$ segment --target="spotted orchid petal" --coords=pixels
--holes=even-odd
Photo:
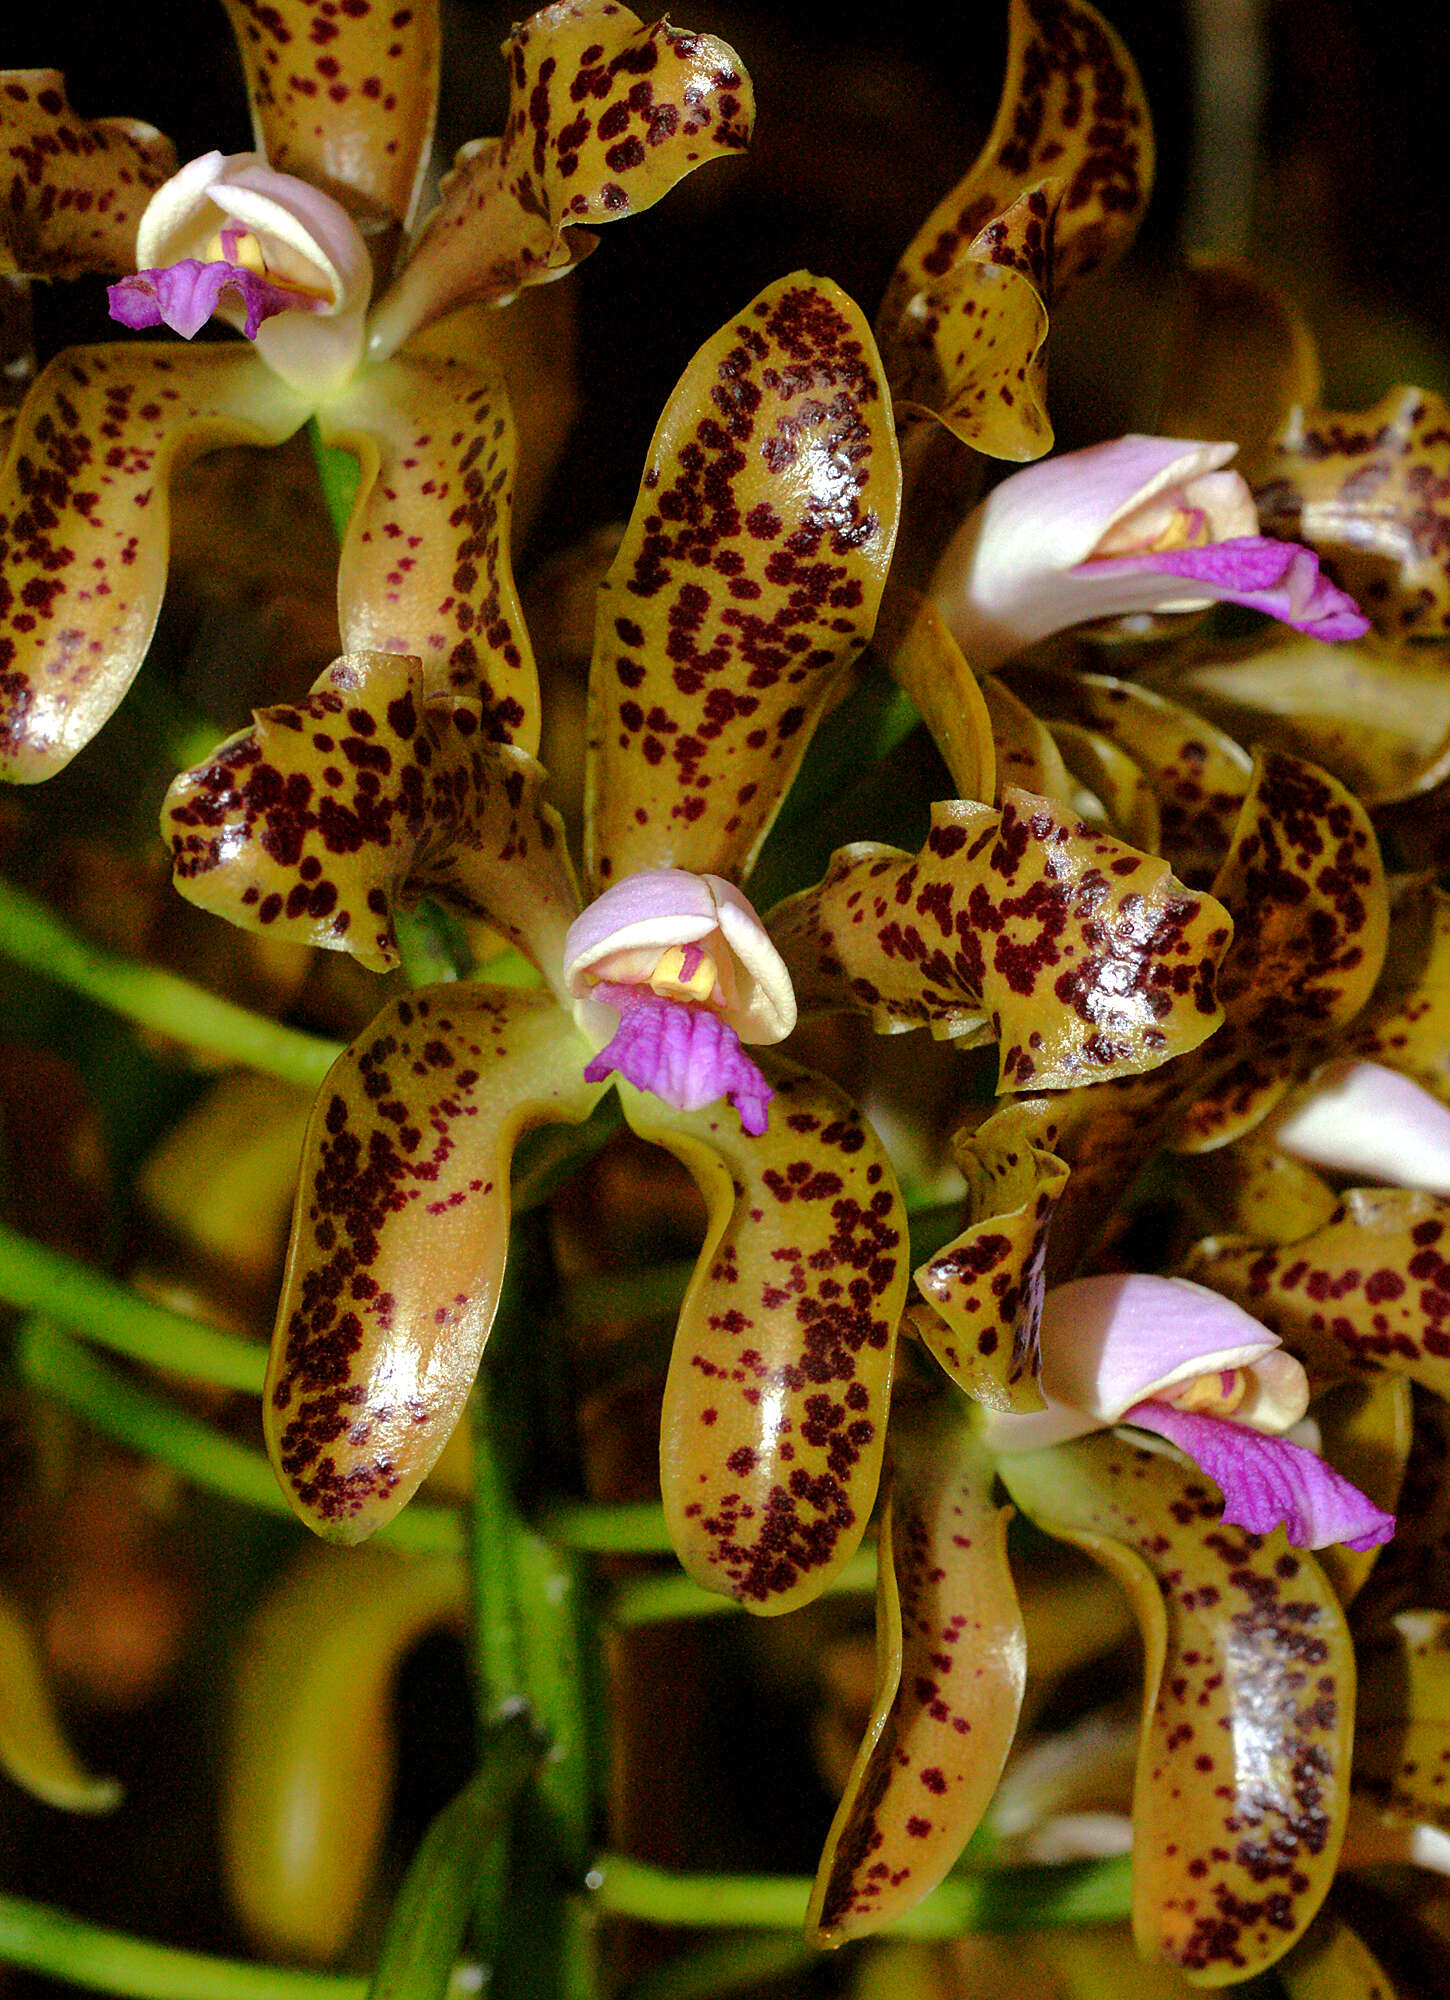
[[[1347,1030],[1340,1046],[1357,1055],[1409,1077],[1444,1102],[1450,1102],[1450,895],[1431,881],[1412,881],[1397,894],[1391,910],[1388,948],[1381,977],[1368,1004]]]
[[[877,1606],[877,1685],[872,1714],[826,1842],[807,1917],[807,1933],[817,1943],[832,1947],[872,1931],[916,1905],[953,1866],[991,1799],[1015,1732],[1025,1682],[1026,1638],[1006,1553],[1007,1510],[993,1501],[991,1468],[960,1419],[939,1409],[893,1420],[888,1504],[882,1518]]]
[[[375,359],[391,353],[424,324],[473,299],[503,305],[523,287],[563,276],[595,243],[586,228],[646,210],[699,164],[740,151],[747,144],[754,115],[751,88],[735,52],[713,36],[688,32],[663,20],[648,28],[615,0],[559,0],[524,22],[503,46],[510,84],[509,112],[502,139],[475,142],[462,150],[404,270],[373,316],[368,344]]]
[[[373,0],[355,0],[327,15],[308,0],[224,0],[244,66],[258,149],[275,168],[330,191],[363,221],[388,219],[406,227],[411,223],[433,133],[439,69],[438,0],[411,0],[403,8]]]
[[[1010,787],[1045,798],[1073,815],[1081,817],[1081,790],[1069,773],[1049,727],[1003,683],[990,675],[981,677],[979,688],[992,730],[997,776],[996,802],[1001,805]]]
[[[830,282],[798,273],[769,287],[700,350],[676,387],[651,443],[641,489],[621,549],[599,592],[590,692],[586,875],[597,889],[638,871],[670,866],[737,877],[747,873],[809,742],[826,701],[871,635],[896,533],[900,491],[899,460],[874,345],[858,308]]]
[[[510,540],[518,441],[502,376],[493,370],[435,356],[405,355],[366,371],[319,414],[323,439],[357,455],[363,472],[344,542],[338,584],[340,625],[346,650],[410,652],[423,662],[426,695],[454,693],[482,700],[489,735],[533,754],[538,750],[540,717],[536,670],[512,575]]]
[[[525,752],[488,742],[479,707],[452,696],[428,704],[419,661],[393,652],[344,656],[321,676],[307,701],[257,712],[254,727],[227,740],[205,764],[176,778],[163,805],[162,831],[172,850],[176,886],[191,902],[264,934],[348,952],[374,971],[397,965],[394,908],[428,892],[500,931],[557,983],[565,935],[579,905],[559,820],[540,797],[545,773]]]
[[[1340,1061],[1318,1073],[1306,1094],[1296,1097],[1274,1129],[1275,1143],[1294,1156],[1359,1180],[1378,1181],[1450,1195],[1450,1109],[1409,1078],[1376,1063]]]
[[[929,588],[971,664],[984,673],[1053,632],[1097,619],[1150,610],[1193,610],[1219,598],[1249,604],[1329,639],[1357,637],[1369,628],[1347,597],[1318,576],[1316,557],[1292,544],[1269,543],[1257,535],[1258,517],[1247,483],[1225,468],[1236,446],[1132,435],[1036,464],[1001,482],[961,525],[942,557]]]
[[[1045,373],[1041,355],[1049,305],[1130,243],[1151,187],[1153,161],[1151,126],[1141,84],[1131,58],[1112,28],[1082,0],[1012,0],[1007,76],[994,126],[970,173],[938,205],[911,244],[889,283],[877,325],[895,396],[934,412],[958,438],[994,456],[1029,460],[1051,447],[1052,435],[1044,407]]]
[[[600,1083],[616,1072],[637,1089],[651,1093],[665,1104],[684,1111],[696,1111],[724,1099],[738,1110],[743,1131],[758,1138],[768,1129],[768,1107],[775,1094],[756,1065],[744,1053],[733,1027],[708,1008],[682,1005],[640,987],[601,982],[594,990],[596,1003],[616,1013],[619,1027],[584,1069],[586,1080]]]
[[[0,478],[0,772],[27,783],[55,774],[92,738],[122,699],[146,653],[164,592],[169,541],[168,494],[171,472],[201,452],[231,443],[276,444],[292,434],[305,419],[307,409],[245,350],[211,347],[189,352],[157,347],[109,346],[70,350],[56,358],[34,383],[18,416]]]
[[[1413,1609],[1396,1612],[1381,1628],[1366,1633],[1361,1640],[1361,1690],[1356,1719],[1355,1783],[1393,1823],[1428,1822],[1443,1829],[1450,1827],[1450,1805],[1444,1797],[1444,1772],[1450,1744],[1450,1615],[1441,1609]]]
[[[133,268],[136,227],[151,194],[177,169],[172,144],[147,123],[123,118],[82,119],[69,107],[63,75],[56,70],[0,70],[0,162],[4,162],[5,201],[0,207],[0,274],[64,279],[93,272],[118,273]]]
[[[718,1106],[690,1114],[621,1086],[626,1116],[636,1132],[676,1153],[695,1178],[709,1206],[709,1227],[676,1331],[661,1426],[661,1475],[671,1538],[683,1565],[703,1585],[765,1615],[785,1612],[816,1597],[858,1546],[871,1511],[880,1474],[895,1339],[907,1282],[905,1213],[887,1154],[853,1104],[837,1086],[770,1055],[762,1064],[776,1093],[767,1134],[746,1137],[735,1114]]]
[[[1145,1650],[1144,1718],[1133,1803],[1133,1929],[1142,1956],[1170,1961],[1198,1985],[1248,1978],[1283,1955],[1311,1920],[1334,1878],[1348,1805],[1355,1665],[1350,1637],[1332,1589],[1311,1556],[1290,1553],[1278,1532],[1266,1540],[1222,1523],[1220,1496],[1193,1468],[1116,1433],[998,1461],[1008,1492],[1044,1531],[1080,1546],[1124,1586],[1139,1622]]]
[[[935,806],[932,832],[918,856],[864,843],[838,851],[822,884],[783,903],[769,921],[803,1011],[846,1008],[868,1014],[881,1032],[928,1025],[936,1035],[954,1036],[987,1020],[1000,1045],[999,1089],[1061,1088],[1152,1068],[1204,1041],[1221,1019],[1213,992],[1215,971],[1230,939],[1229,917],[1216,901],[1187,891],[1156,861],[1068,819],[1043,799],[1008,790],[1001,811],[958,801]]]
[[[400,1510],[433,1464],[462,1412],[497,1305],[508,1244],[510,1157],[519,1134],[542,1122],[581,1122],[603,1091],[583,1077],[585,1046],[551,996],[455,985],[420,990],[388,1006],[338,1060],[321,1088],[304,1147],[301,1187],[264,1394],[264,1429],[280,1482],[299,1516],[327,1540],[362,1541]]]

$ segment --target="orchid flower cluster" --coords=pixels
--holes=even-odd
[[[357,1641],[396,1652],[460,1605],[455,1572],[395,1592],[364,1543],[442,1476],[509,1285],[517,1149],[540,1126],[608,1148],[611,1092],[631,1135],[671,1153],[697,1187],[705,1231],[680,1306],[658,1410],[660,1493],[670,1548],[718,1603],[777,1616],[847,1588],[875,1519],[877,1690],[808,1903],[811,1942],[834,1946],[894,1921],[941,1885],[992,1812],[1033,1669],[1018,1583],[1033,1563],[999,1496],[1116,1579],[1139,1621],[1146,1665],[1133,1797],[1133,1928],[1139,1951],[1204,1984],[1250,1978],[1299,1948],[1334,1879],[1350,1814],[1356,1644],[1426,1657],[1442,1639],[1443,1452],[1413,1454],[1410,1388],[1450,1398],[1450,915],[1429,869],[1387,871],[1380,830],[1450,773],[1443,411],[1402,391],[1358,427],[1321,408],[1313,345],[1295,316],[1244,271],[1193,272],[1161,431],[1054,454],[1045,343],[1059,301],[1128,248],[1152,186],[1152,126],[1131,56],[1086,0],[1013,0],[1003,102],[980,155],[902,255],[874,324],[828,276],[773,276],[684,363],[594,599],[578,856],[537,755],[560,674],[539,670],[512,573],[511,526],[521,450],[500,326],[529,287],[567,279],[596,236],[750,139],[752,86],[729,45],[599,0],[557,0],[511,33],[505,132],[465,148],[420,223],[438,68],[434,10],[343,8],[307,60],[288,54],[310,4],[227,1],[253,100],[256,150],[179,162],[149,126],[76,117],[53,73],[13,73],[0,131],[17,171],[7,256],[27,276],[104,275],[125,338],[57,355],[21,404],[0,481],[0,744],[12,779],[50,778],[97,736],[142,667],[167,588],[169,481],[196,454],[312,433],[324,469],[357,462],[337,569],[340,656],[173,779],[160,818],[180,896],[270,945],[308,945],[396,976],[420,905],[455,943],[429,976],[357,1014],[310,1110],[262,1400],[262,1433],[286,1503],[388,1607]],[[1358,1782],[1388,1824],[1450,1824],[1410,1750],[1388,1697]],[[888,845],[863,722],[884,694],[914,733]],[[894,1081],[868,1038],[925,1032],[953,1064],[944,1107]],[[1265,370],[1240,433],[1199,386],[1234,379],[1220,346],[1252,323]],[[258,1936],[302,1948],[310,1899],[292,1885],[240,1900]],[[285,1620],[264,1638],[268,1718],[290,1703]],[[382,1840],[372,1814],[345,1880],[353,1920]],[[813,871],[808,802],[829,792],[835,851]],[[508,1570],[528,1529],[495,1486]],[[911,1190],[946,1161],[952,1198],[927,1205]],[[245,1855],[263,1815],[235,1809],[228,1838]],[[350,1589],[327,1582],[329,1618],[352,1618]],[[943,491],[978,493],[943,531]]]

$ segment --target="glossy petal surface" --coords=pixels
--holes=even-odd
[[[826,697],[871,636],[896,533],[901,477],[891,416],[870,331],[856,306],[833,283],[798,273],[769,287],[700,350],[676,387],[651,443],[642,486],[622,547],[599,593],[590,696],[588,880],[597,889],[637,870],[670,866],[737,877],[747,871],[799,764]]]
[[[916,1328],[942,1367],[966,1393],[998,1409],[1017,1412],[1041,1409],[1039,1335],[1045,1284],[1044,1270],[1049,1227],[1069,1173],[1066,1163],[1036,1143],[994,1145],[992,1135],[962,1133],[953,1142],[952,1154],[967,1181],[966,1228],[912,1274],[932,1310],[916,1314]]]
[[[319,417],[325,441],[352,451],[362,463],[362,478],[343,547],[339,576],[339,623],[346,650],[408,652],[423,660],[425,694],[460,693],[483,701],[489,735],[534,753],[540,740],[537,675],[511,569],[510,534],[517,444],[502,375],[438,357],[399,356],[363,375]]]
[[[1384,1629],[1364,1635],[1362,1688],[1356,1726],[1355,1783],[1395,1820],[1432,1823],[1450,1831],[1450,1615],[1442,1611],[1414,1609],[1395,1614]]]
[[[877,1611],[877,1688],[871,1718],[828,1837],[807,1918],[808,1936],[832,1946],[872,1931],[917,1904],[953,1866],[991,1799],[1016,1727],[1026,1675],[1025,1633],[1006,1556],[1006,1527],[1011,1511],[993,1504],[991,1468],[959,1417],[937,1409],[893,1425],[890,1500],[883,1516]]]
[[[367,1538],[402,1508],[437,1457],[462,1412],[496,1309],[508,1246],[510,1160],[516,1138],[533,1124],[582,1121],[603,1092],[582,1078],[587,1049],[550,997],[454,985],[422,989],[388,1006],[336,1062],[318,1095],[304,1151],[301,1188],[264,1395],[264,1428],[280,1481],[298,1515],[326,1539],[351,1543]]]
[[[1218,1491],[1177,1460],[1106,1435],[1000,1463],[1009,1491],[1043,1528],[1082,1547],[1119,1579],[1138,1613],[1146,1651],[1145,1716],[1134,1801],[1134,1928],[1140,1952],[1172,1961],[1196,1984],[1219,1985],[1242,1979],[1279,1959],[1310,1922],[1333,1878],[1347,1809],[1355,1659],[1334,1593],[1310,1557],[1288,1552],[1280,1534],[1265,1539],[1220,1526]]]
[[[858,1545],[870,1515],[880,1474],[895,1338],[908,1278],[904,1209],[886,1153],[856,1108],[835,1085],[767,1055],[762,1062],[776,1091],[767,1134],[757,1139],[743,1135],[737,1113],[719,1106],[695,1113],[673,1112],[657,1100],[620,1088],[633,1129],[677,1154],[697,1181],[711,1211],[707,1236],[679,1319],[666,1391],[661,1433],[661,1473],[671,1537],[682,1562],[696,1580],[760,1613],[781,1613],[816,1597]]]
[[[616,0],[562,0],[527,19],[504,45],[510,84],[509,114],[502,138],[464,147],[401,277],[380,305],[373,324],[374,353],[390,353],[413,331],[457,305],[479,298],[501,305],[524,286],[558,277],[593,247],[594,238],[577,226],[602,224],[646,209],[704,161],[738,152],[747,144],[754,115],[750,84],[733,50],[713,36],[688,32],[663,20],[648,28]]]
[[[135,345],[72,349],[57,357],[34,383],[17,419],[0,480],[0,770],[11,779],[34,782],[62,769],[119,705],[146,653],[164,590],[168,555],[168,485],[173,470],[198,453],[226,443],[279,443],[297,428],[307,413],[247,351],[216,346],[195,350]]]
[[[224,0],[243,60],[258,146],[272,166],[327,188],[360,216],[409,222],[433,134],[439,60],[437,0],[414,0],[402,10],[380,0],[355,0],[328,13],[313,0]]]
[[[823,883],[782,905],[769,926],[792,974],[801,1009],[847,1008],[869,1014],[883,1032],[927,1025],[937,1034],[956,1035],[987,1017],[1000,1044],[999,1089],[1059,1088],[1150,1069],[1204,1040],[1220,1019],[1213,991],[1215,970],[1230,938],[1228,915],[1212,899],[1187,892],[1161,863],[1068,819],[1044,799],[1009,790],[1000,813],[961,801],[937,805],[928,843],[916,857],[864,843],[838,851]]]
[[[397,965],[394,907],[430,891],[497,927],[556,979],[566,930],[578,906],[558,818],[542,801],[543,770],[520,750],[488,743],[477,706],[454,698],[425,704],[419,662],[397,652],[345,655],[320,678],[307,702],[258,712],[254,727],[228,740],[208,763],[175,779],[163,808],[162,832],[172,847],[176,885],[188,899],[243,926],[297,942],[347,951],[375,971]]]
[[[68,106],[63,75],[57,70],[0,71],[0,169],[6,197],[0,205],[0,274],[64,279],[89,273],[120,274],[133,269],[136,227],[152,193],[177,170],[172,144],[147,123],[125,118],[83,119]]]

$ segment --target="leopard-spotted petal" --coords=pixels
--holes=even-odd
[[[322,187],[352,209],[359,219],[410,224],[432,139],[437,97],[440,44],[437,0],[412,0],[403,8],[384,0],[352,0],[331,10],[310,0],[224,0],[242,58],[258,147],[272,167]]]
[[[897,528],[901,473],[889,407],[871,334],[857,306],[832,283],[799,272],[769,287],[700,349],[678,384],[651,442],[641,489],[621,549],[598,594],[590,693],[586,874],[595,890],[639,870],[669,866],[737,878],[747,873],[809,742],[825,701],[872,634]]]
[[[441,314],[474,298],[501,306],[524,286],[560,277],[594,245],[588,228],[648,209],[697,165],[744,149],[754,120],[751,87],[735,52],[713,36],[678,29],[665,19],[647,28],[616,0],[562,0],[527,19],[503,46],[511,90],[507,122],[501,139],[475,142],[461,151],[406,266],[373,317],[370,348],[375,357],[391,353],[412,333]]]
[[[176,155],[171,143],[147,123],[127,118],[83,119],[69,107],[63,74],[53,69],[0,71],[0,164],[5,197],[0,206],[0,276],[71,278],[88,273],[119,274],[133,270],[137,224],[154,191],[177,171]]]
[[[308,412],[247,349],[105,346],[67,350],[34,383],[19,414],[0,476],[0,774],[22,782],[38,781],[62,769],[102,726],[127,692],[147,650],[164,591],[168,558],[170,477],[187,459],[226,443],[275,444],[293,434]]]
[[[388,1006],[338,1060],[322,1085],[305,1142],[298,1203],[264,1392],[264,1430],[280,1482],[299,1517],[327,1540],[360,1542],[397,1514],[436,1460],[462,1412],[497,1306],[508,1247],[511,1155],[518,1136],[537,1123],[583,1121],[604,1090],[583,1080],[588,1048],[551,996],[460,985],[425,988]]]
[[[1143,1955],[1170,1960],[1195,1984],[1220,1985],[1247,1978],[1281,1958],[1311,1921],[1332,1881],[1347,1814],[1355,1674],[1351,1641],[1334,1593],[1314,1560],[1286,1546],[1281,1530],[1266,1538],[1221,1525],[1221,1496],[1193,1467],[1116,1434],[998,1462],[1010,1494],[1044,1531],[1079,1545],[1118,1578],[1139,1617],[1146,1657],[1143,1728],[1134,1801],[1134,1931]]]
[[[636,1132],[676,1153],[697,1181],[709,1207],[709,1228],[676,1331],[661,1425],[661,1480],[672,1541],[684,1566],[700,1583],[763,1615],[784,1612],[814,1599],[857,1548],[871,1513],[880,1473],[896,1334],[908,1280],[906,1216],[888,1157],[869,1126],[838,1086],[762,1052],[761,1064],[776,1092],[764,1136],[745,1136],[737,1113],[722,1104],[686,1114],[621,1084],[626,1116]]]
[[[954,1865],[992,1797],[1015,1732],[1027,1672],[1025,1632],[1006,1554],[1006,1528],[1011,1512],[993,1502],[991,1466],[960,1415],[941,1405],[892,1417],[890,1496],[881,1524],[877,1605],[877,1685],[872,1714],[827,1839],[807,1916],[807,1935],[829,1947],[873,1931],[916,1905]]]
[[[324,440],[355,453],[364,469],[340,559],[339,625],[345,650],[410,652],[423,662],[425,695],[459,693],[482,701],[489,735],[534,754],[539,744],[540,714],[536,670],[510,567],[510,533],[518,445],[502,374],[435,356],[400,356],[366,371],[319,415]]]
[[[1450,1831],[1450,1804],[1446,1781],[1450,1768],[1450,1614],[1432,1609],[1410,1609],[1393,1614],[1385,1627],[1366,1633],[1361,1642],[1362,1687],[1356,1724],[1355,1782],[1393,1821],[1428,1822]]]
[[[501,931],[557,984],[565,932],[579,909],[559,818],[540,798],[545,775],[534,760],[513,746],[489,743],[479,707],[456,697],[426,702],[420,662],[398,652],[345,655],[322,675],[307,701],[257,712],[255,725],[224,743],[209,761],[173,781],[162,810],[162,832],[172,848],[176,886],[188,899],[244,927],[292,941],[347,951],[373,971],[398,964],[394,908],[430,892]]]
[[[1009,789],[1000,812],[958,800],[936,805],[928,842],[915,857],[864,842],[838,851],[823,882],[780,905],[768,926],[791,972],[801,1010],[844,1008],[868,1014],[881,1032],[929,1025],[935,1035],[955,1036],[987,1019],[1000,1046],[999,1089],[1062,1088],[1152,1069],[1202,1042],[1220,1021],[1213,976],[1231,937],[1230,919],[1217,902],[1182,888],[1163,863],[1069,819],[1046,800]]]

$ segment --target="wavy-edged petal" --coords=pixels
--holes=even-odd
[[[277,444],[297,430],[307,412],[248,351],[215,346],[192,350],[159,346],[111,345],[70,350],[57,357],[34,383],[19,414],[0,476],[0,773],[25,783],[61,770],[103,725],[123,697],[143,660],[159,610],[168,569],[169,477],[190,458],[222,444]]]
[[[89,273],[117,274],[133,270],[136,228],[153,192],[177,170],[176,152],[169,141],[146,122],[124,118],[83,119],[70,108],[61,71],[34,69],[0,71],[0,164],[5,198],[0,204],[0,274],[65,279]]]
[[[756,1064],[742,1052],[740,1039],[728,1022],[708,1008],[682,1005],[642,987],[603,982],[594,990],[597,1001],[617,1012],[619,1024],[611,1038],[586,1067],[586,1078],[601,1082],[616,1072],[638,1090],[649,1092],[672,1108],[693,1112],[723,1100],[736,1109],[744,1132],[755,1138],[767,1132],[773,1091]]]
[[[442,185],[440,205],[427,219],[407,265],[373,317],[370,346],[375,356],[393,352],[412,331],[473,298],[503,305],[524,286],[558,278],[593,247],[595,238],[580,226],[606,223],[649,208],[700,163],[739,152],[749,141],[754,109],[750,83],[733,49],[713,36],[678,29],[666,18],[647,28],[617,0],[558,0],[518,26],[502,50],[509,68],[510,106],[503,137],[465,146]]]
[[[991,1467],[960,1416],[941,1406],[893,1422],[889,1503],[883,1513],[877,1603],[877,1688],[871,1717],[825,1845],[807,1917],[807,1933],[816,1943],[835,1946],[867,1933],[915,1906],[953,1866],[990,1801],[1015,1731],[1027,1672],[1025,1631],[1006,1555],[1006,1526],[1012,1512],[993,1503]]]
[[[722,1107],[686,1114],[621,1087],[627,1118],[637,1132],[674,1152],[694,1176],[709,1206],[710,1223],[676,1332],[660,1431],[662,1484],[672,1540],[683,1564],[698,1581],[759,1613],[776,1614],[813,1600],[857,1547],[870,1515],[880,1474],[895,1340],[908,1278],[906,1216],[887,1154],[856,1108],[836,1086],[769,1055],[761,1061],[776,1091],[768,1133],[756,1139],[742,1134],[737,1114]]]
[[[401,9],[379,0],[355,0],[329,11],[310,0],[224,0],[243,62],[258,147],[273,167],[320,185],[347,203],[362,220],[410,223],[433,134],[440,50],[437,0],[413,0]]]
[[[900,498],[900,463],[875,346],[860,310],[833,283],[798,272],[769,287],[700,349],[678,384],[652,440],[640,491],[622,547],[599,592],[591,679],[586,875],[596,889],[638,870],[668,866],[737,877],[747,872],[810,740],[826,699],[871,636],[895,539]]]
[[[483,701],[490,736],[536,753],[541,719],[536,670],[512,575],[510,537],[517,443],[502,373],[439,357],[406,355],[367,370],[318,416],[324,439],[358,456],[363,472],[344,543],[339,572],[339,617],[344,646],[348,650],[414,653],[424,663],[426,695],[458,692]]]
[[[338,1060],[322,1085],[308,1130],[296,1216],[264,1392],[264,1430],[281,1484],[299,1517],[327,1540],[360,1542],[397,1514],[435,1461],[463,1410],[497,1306],[508,1246],[511,1155],[518,1136],[538,1123],[583,1121],[604,1090],[583,1080],[588,1049],[550,995],[452,985],[421,989],[387,1007]]]
[[[1317,555],[1300,544],[1261,536],[1241,536],[1193,548],[1093,559],[1072,572],[1084,587],[1102,588],[1106,602],[1135,577],[1157,592],[1155,601],[1120,606],[1131,610],[1173,609],[1181,582],[1192,585],[1193,594],[1259,611],[1305,634],[1329,643],[1362,638],[1371,626],[1353,599],[1321,572]]]
[[[1347,1813],[1355,1673],[1351,1641],[1332,1589],[1310,1556],[1289,1553],[1280,1534],[1263,1539],[1220,1524],[1221,1498],[1191,1467],[1115,1434],[1005,1460],[998,1466],[1012,1496],[1045,1531],[1081,1546],[1123,1584],[1140,1622],[1146,1654],[1144,1722],[1134,1799],[1134,1932],[1144,1956],[1169,1959],[1195,1984],[1220,1985],[1248,1977],[1282,1957],[1312,1919],[1333,1879]]]
[[[1151,1069],[1205,1040],[1222,1018],[1214,994],[1214,974],[1232,933],[1227,913],[1210,898],[1184,890],[1162,863],[1069,819],[1046,800],[1009,789],[1000,812],[956,800],[933,807],[933,831],[917,857],[863,842],[839,851],[822,883],[779,906],[769,929],[791,972],[801,1010],[841,1008],[867,1013],[885,1033],[925,1025],[938,1035],[957,1035],[988,1018],[1000,1044],[999,1089],[1061,1088]]]
[[[989,1134],[962,1132],[953,1139],[952,1156],[967,1181],[966,1228],[913,1273],[915,1284],[932,1309],[914,1313],[913,1324],[930,1351],[961,1389],[990,1407],[1019,1412],[1041,1409],[1039,1330],[1042,1316],[1048,1231],[1069,1173],[1067,1164],[1038,1143],[995,1146]]]
[[[1414,1392],[1409,1379],[1386,1372],[1324,1391],[1315,1398],[1312,1419],[1321,1456],[1377,1506],[1397,1518],[1405,1489],[1414,1432]],[[1359,1551],[1338,1543],[1320,1550],[1316,1557],[1344,1606],[1351,1605],[1394,1545],[1377,1543]]]
[[[345,655],[321,676],[307,701],[257,712],[254,727],[227,740],[207,763],[175,779],[162,809],[162,833],[172,849],[175,885],[188,899],[244,927],[297,942],[347,951],[373,971],[397,965],[394,909],[430,891],[502,931],[557,984],[564,937],[579,905],[560,823],[540,795],[546,774],[524,751],[489,742],[479,708],[458,698],[426,703],[420,662],[399,652]]]

